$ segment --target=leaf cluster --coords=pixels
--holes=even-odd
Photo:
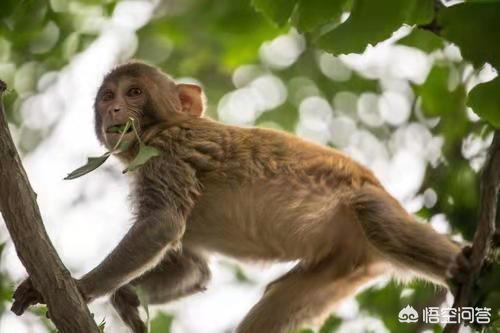
[[[404,25],[415,26],[414,32],[401,41],[403,44],[418,47],[425,51],[430,51],[442,46],[442,38],[459,46],[463,56],[475,66],[480,67],[487,63],[498,69],[500,68],[500,46],[497,35],[500,30],[500,2],[495,0],[491,1],[471,1],[447,7],[436,7],[434,0],[334,0],[326,2],[319,0],[283,0],[279,1],[267,0],[252,0],[253,6],[280,27],[290,23],[301,32],[309,34],[313,43],[318,47],[334,54],[360,53],[369,45],[374,45],[388,38],[399,28]],[[449,98],[455,98],[458,104],[462,98],[468,99],[468,104],[480,117],[494,126],[500,127],[499,95],[500,79],[496,77],[493,81],[476,86],[468,96],[465,92],[453,92]],[[453,103],[449,104],[435,100],[436,104],[427,106],[432,114],[445,116],[451,112],[462,112]],[[440,28],[433,33],[419,29],[433,22]],[[422,93],[438,94],[440,92],[426,89]],[[433,74],[433,78],[442,79],[443,74]],[[431,90],[433,84],[440,84],[429,82]],[[347,19],[343,19],[344,15],[348,15]]]

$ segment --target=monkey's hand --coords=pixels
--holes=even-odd
[[[126,324],[134,333],[146,333],[147,331],[146,326],[139,316],[138,308],[140,304],[139,298],[133,288],[129,286],[123,286],[114,292],[111,298],[111,302],[118,313],[120,317]]]
[[[78,290],[80,293],[80,294],[85,302],[88,303],[92,302],[92,301],[96,298],[92,296],[91,292],[91,288],[87,285],[86,285],[82,279],[74,279],[75,282]]]
[[[19,316],[23,314],[29,306],[34,305],[40,303],[44,303],[43,297],[33,286],[30,278],[27,278],[18,286],[13,295],[14,302],[11,308],[12,312]]]
[[[39,304],[46,304],[42,296],[34,287],[32,283],[30,278],[28,277],[17,287],[13,295],[13,299],[14,301],[11,308],[12,312],[19,316],[23,314],[26,310],[26,309],[32,305]],[[78,280],[75,280],[79,291],[83,298],[86,303],[90,302],[91,298],[87,296],[85,292],[81,287]]]

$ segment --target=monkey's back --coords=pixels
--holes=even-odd
[[[342,206],[353,189],[368,183],[380,186],[371,172],[345,155],[333,149],[315,144],[286,133],[267,129],[234,127],[211,121],[199,121],[186,127],[191,147],[196,147],[196,154],[211,157],[189,159],[193,165],[199,164],[198,176],[202,186],[202,192],[189,218],[183,242],[186,246],[192,244],[232,256],[254,260],[291,260],[300,259],[310,262],[318,261],[333,252],[345,242],[358,242],[363,240],[362,230],[349,218],[338,218]]]

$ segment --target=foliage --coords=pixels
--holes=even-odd
[[[265,0],[253,1],[255,7],[278,25],[284,25],[287,21],[285,17],[291,18],[291,23],[301,31],[316,30],[312,33],[318,37],[314,40],[321,49],[337,54],[343,54],[363,51],[368,44],[373,45],[386,39],[398,28],[405,24],[414,25],[423,25],[431,22],[436,14],[442,30],[442,36],[459,46],[464,56],[476,66],[481,66],[487,62],[497,68],[500,66],[500,49],[496,40],[496,32],[500,30],[500,1],[479,1],[441,8],[439,13],[435,13],[434,0],[385,0],[381,1],[359,0],[352,1],[349,18],[343,22],[340,18],[342,6],[348,1],[344,0],[332,0],[328,9],[336,7],[331,13],[330,20],[325,20],[326,12],[317,9],[318,4],[313,1],[287,1],[286,9],[280,9],[280,1]],[[498,111],[492,108],[498,97],[493,88],[477,87],[483,100],[481,104],[475,103],[475,112],[484,119],[498,126]],[[419,32],[420,38],[428,40],[422,44],[424,51],[439,45],[435,37],[431,36],[423,37],[424,32]],[[317,27],[307,23],[305,29],[303,21],[294,19],[307,17],[308,22],[317,22]],[[445,109],[441,110],[438,105],[434,113],[445,114],[449,112]],[[322,29],[329,25],[334,27],[330,29]],[[449,105],[450,109],[454,111],[453,105]],[[413,39],[414,46],[419,47]]]
[[[158,313],[151,322],[151,330],[150,328],[151,333],[169,333],[171,328],[172,322],[174,318],[172,315],[162,312]]]
[[[7,306],[7,302],[9,302],[13,291],[11,286],[6,275],[2,273],[0,273],[0,314],[2,313],[6,310]],[[2,254],[5,247],[5,243],[1,243],[3,244],[0,244],[0,258]]]
[[[497,127],[500,127],[500,113],[498,110],[498,105],[500,105],[500,97],[498,93],[500,90],[500,80],[498,77],[493,80],[483,84],[479,85],[472,90],[469,95],[469,105],[475,110],[478,115],[489,122]]]
[[[21,120],[16,112],[20,105],[18,98],[24,98],[36,92],[39,86],[39,80],[46,72],[58,70],[80,51],[86,48],[100,32],[99,25],[94,24],[111,15],[116,4],[115,0],[98,1],[94,0],[87,1],[49,0],[8,0],[2,1],[0,13],[0,76],[14,92],[6,97],[6,109],[10,111],[8,115],[10,120],[19,124]]]

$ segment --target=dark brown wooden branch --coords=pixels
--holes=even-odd
[[[470,272],[465,281],[459,288],[453,306],[455,308],[467,306],[470,301],[472,288],[479,274],[484,261],[491,248],[491,243],[495,230],[495,225],[498,195],[500,187],[500,130],[496,130],[494,134],[494,138],[489,150],[487,159],[484,166],[481,181],[481,196],[479,216],[479,222],[474,236],[471,257],[471,262],[472,266]],[[449,323],[444,330],[445,333],[454,333],[459,331],[460,323],[454,324]]]
[[[4,112],[2,97],[3,93],[6,89],[6,84],[0,80],[0,210],[21,261],[28,273],[35,289],[39,291],[48,307],[52,321],[61,333],[99,333],[97,326],[80,294],[74,281],[69,272],[65,267],[56,252],[45,230],[36,200],[36,195],[30,184],[10,134]]]

